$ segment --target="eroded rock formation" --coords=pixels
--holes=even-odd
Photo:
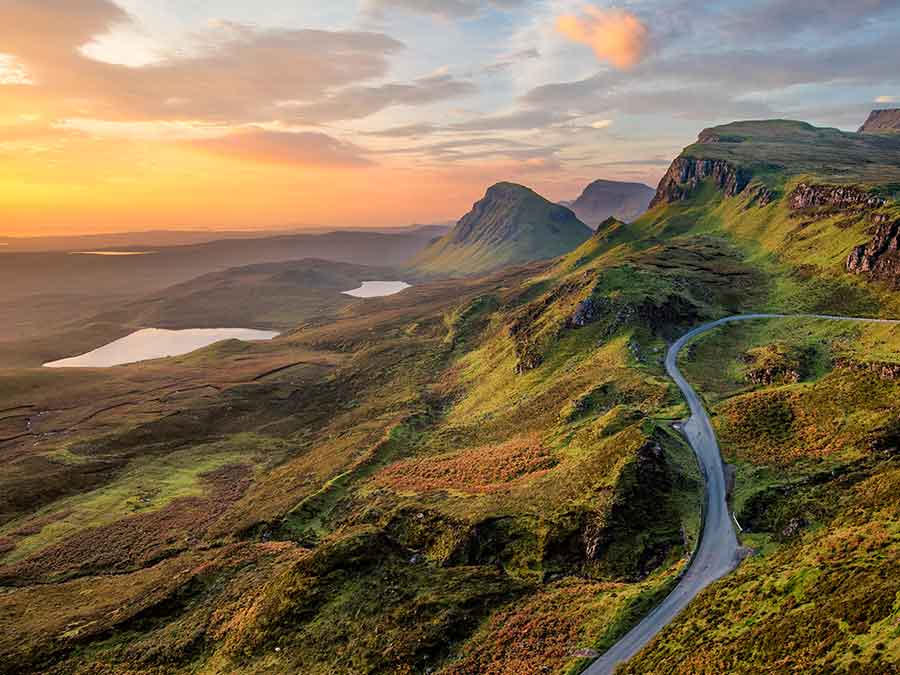
[[[688,199],[704,179],[711,178],[717,187],[729,196],[735,196],[743,192],[750,182],[752,176],[749,171],[736,167],[724,160],[696,159],[682,157],[675,160],[662,180],[650,208],[663,204],[672,203]]]
[[[872,240],[867,244],[856,247],[849,256],[846,263],[847,272],[864,275],[874,279],[886,281],[896,285],[900,282],[900,219],[882,214],[875,217],[876,225]]]
[[[851,186],[817,185],[802,183],[789,195],[789,207],[793,210],[798,210],[822,207],[830,207],[841,210],[858,209],[875,209],[883,207],[886,203],[885,199]]]

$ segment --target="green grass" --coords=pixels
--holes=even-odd
[[[3,559],[3,564],[10,564],[34,554],[83,530],[108,525],[125,516],[156,512],[177,499],[205,494],[207,489],[201,479],[202,475],[231,464],[244,463],[255,465],[262,456],[285,452],[283,445],[276,440],[256,437],[252,434],[242,434],[212,445],[203,445],[175,452],[164,457],[151,457],[135,460],[112,482],[96,490],[58,501],[43,511],[34,515],[38,518],[63,513],[63,517],[43,527],[36,533],[19,539],[14,550]],[[2,533],[12,533],[26,525],[29,519],[21,519],[4,527]],[[72,457],[82,463],[85,458],[63,450],[63,457]],[[54,457],[59,458],[61,453],[54,453]]]
[[[867,240],[870,214],[791,213],[782,198],[761,209],[749,196],[761,184],[783,196],[802,180],[868,183],[892,178],[897,160],[876,141],[787,122],[726,126],[727,143],[695,145],[688,153],[732,161],[755,172],[749,192],[729,199],[707,181],[685,202],[661,206],[632,225],[613,223],[555,261],[481,278],[419,285],[403,294],[323,314],[267,345],[223,344],[191,356],[109,374],[10,373],[0,392],[3,410],[28,403],[49,410],[66,433],[19,445],[4,477],[3,578],[18,585],[0,596],[0,622],[21,623],[23,638],[0,644],[14,669],[50,673],[421,673],[511,675],[526,672],[577,672],[586,665],[578,650],[607,648],[670,590],[700,534],[701,480],[693,452],[669,424],[687,414],[682,399],[661,368],[666,342],[706,319],[760,310],[892,314],[898,307],[896,294],[842,271],[848,249]],[[900,362],[900,330],[889,327],[788,320],[741,323],[707,334],[682,355],[683,370],[707,401],[726,459],[737,468],[732,503],[755,555],[704,595],[625,672],[812,672],[834,662],[850,673],[892,672],[884,664],[897,661],[898,533],[896,443],[900,385],[858,364]],[[512,259],[486,248],[472,258],[448,257],[458,272]],[[156,399],[152,407],[127,407],[83,421],[97,409],[129,397]],[[293,320],[277,294],[257,315],[265,320]],[[211,384],[196,395],[157,393]],[[768,386],[748,372],[774,372]],[[521,242],[529,257],[542,254],[529,240]],[[301,361],[309,365],[259,376]],[[873,162],[852,173],[863,155]]]

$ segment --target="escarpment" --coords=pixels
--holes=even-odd
[[[867,276],[872,279],[885,281],[894,286],[900,285],[900,218],[892,218],[886,215],[876,217],[877,224],[872,240],[867,244],[856,247],[849,256],[846,262],[846,268],[848,272]]]
[[[890,204],[887,199],[854,186],[820,185],[801,183],[788,196],[788,206],[793,211],[820,209],[835,213],[849,213],[866,219],[871,225],[872,238],[868,243],[855,247],[846,260],[845,267],[847,272],[865,276],[873,280],[885,281],[893,285],[900,283],[900,218],[895,214],[877,212]]]
[[[876,209],[885,206],[887,200],[853,186],[817,185],[801,183],[792,192],[789,197],[789,207],[794,210],[824,207],[830,207],[840,210]]]
[[[689,199],[703,180],[712,179],[718,189],[722,191],[728,196],[736,196],[744,191],[752,179],[752,173],[742,168],[737,167],[724,160],[679,157],[671,166],[661,181],[656,194],[651,204],[651,208],[663,204],[668,204]]]

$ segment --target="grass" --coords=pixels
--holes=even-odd
[[[722,328],[701,338],[683,364],[687,376],[713,405],[715,423],[726,459],[738,465],[732,505],[746,531],[741,538],[758,552],[733,575],[718,583],[685,612],[652,646],[624,669],[625,673],[663,671],[676,666],[684,672],[814,672],[826,663],[850,673],[892,673],[900,652],[900,635],[896,628],[898,587],[893,581],[900,542],[900,515],[895,498],[887,495],[897,487],[898,471],[895,453],[876,450],[889,410],[896,410],[900,383],[833,365],[835,358],[867,359],[878,344],[877,358],[895,360],[900,353],[898,331],[890,327],[791,319],[762,321]],[[774,345],[796,350],[816,350],[818,356],[799,384],[750,382],[745,356]],[[746,419],[758,414],[756,399],[766,405],[790,406],[791,417],[775,416],[761,429]]]

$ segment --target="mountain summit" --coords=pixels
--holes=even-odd
[[[460,220],[453,230],[430,246],[412,261],[412,266],[424,272],[447,274],[474,274],[487,272],[505,266],[555,257],[571,251],[589,238],[592,232],[569,208],[550,202],[530,189],[518,184],[503,182],[489,188],[484,198],[475,204],[470,212]]]
[[[595,226],[612,217],[625,222],[631,222],[647,211],[649,205],[655,193],[654,189],[644,184],[603,180],[597,180],[587,186],[582,194],[571,206],[577,217],[590,226]]]
[[[890,109],[874,110],[859,131],[861,133],[876,133],[886,131],[900,131],[900,109]]]

